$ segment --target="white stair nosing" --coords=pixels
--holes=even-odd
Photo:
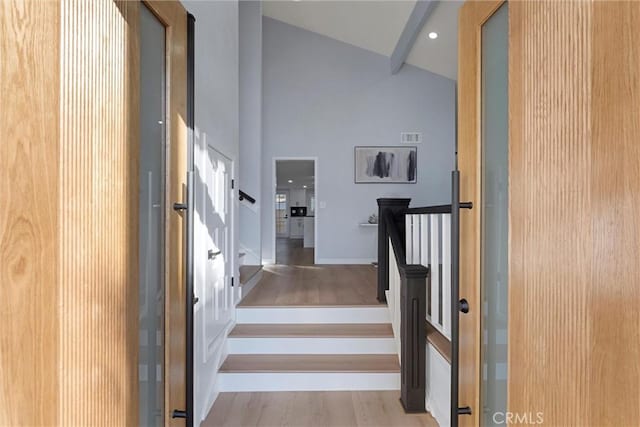
[[[228,337],[229,354],[281,354],[284,348],[287,354],[397,354],[396,345],[394,337],[383,337],[379,338],[371,337],[364,338],[352,337],[337,338],[319,337],[261,337],[257,338],[249,337]]]
[[[220,372],[218,376],[220,391],[227,392],[285,391],[347,391],[370,390],[400,390],[400,373],[394,372],[390,373],[386,372],[275,372],[266,373],[262,372]]]

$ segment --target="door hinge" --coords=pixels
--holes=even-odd
[[[233,178],[231,181],[231,188],[234,189],[235,180]]]
[[[231,287],[234,287],[234,277],[231,277]]]

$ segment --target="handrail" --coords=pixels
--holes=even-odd
[[[452,213],[452,205],[450,204],[448,205],[438,205],[422,207],[407,208],[404,212],[406,214],[443,214]],[[469,202],[461,202],[458,207],[465,209],[470,209],[473,205]]]
[[[241,190],[239,190],[239,200],[241,201],[246,199],[246,200],[252,204],[255,204],[256,200],[256,199],[250,196],[246,193]]]
[[[383,214],[384,216],[384,220],[386,223],[388,232],[393,248],[393,250],[398,268],[406,267],[406,256],[404,246],[392,212],[387,211]]]

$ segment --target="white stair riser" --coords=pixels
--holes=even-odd
[[[229,373],[223,372],[218,375],[220,392],[245,392],[268,391],[346,391],[369,390],[400,390],[400,373],[364,373],[342,372],[317,372],[285,373],[281,372],[265,373]]]
[[[394,338],[312,338],[261,338],[229,337],[228,341],[229,347],[229,353],[234,354],[397,354]]]
[[[237,323],[241,324],[246,323],[276,323],[280,324],[301,323],[327,323],[331,324],[340,323],[389,323],[389,312],[386,306],[378,307],[276,307],[272,308],[250,307],[240,307],[236,308]]]
[[[238,301],[240,301],[247,296],[250,291],[254,288],[261,279],[263,275],[263,271],[261,270],[253,276],[247,283],[243,284],[239,287],[239,297]]]

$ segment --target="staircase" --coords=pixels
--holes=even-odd
[[[400,386],[400,373],[396,346],[386,306],[275,307],[248,307],[238,306],[237,311],[237,324],[230,334],[228,340],[229,354],[219,370],[219,388],[224,392],[274,391],[373,390],[398,390]]]

